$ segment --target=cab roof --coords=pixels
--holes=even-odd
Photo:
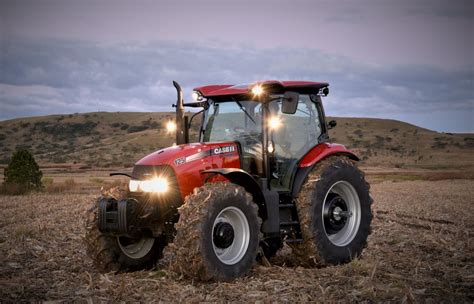
[[[201,95],[205,97],[209,97],[231,95],[240,95],[249,94],[254,86],[259,85],[266,91],[274,93],[282,93],[286,91],[294,91],[303,94],[317,94],[321,89],[329,86],[329,84],[324,82],[298,81],[288,81],[266,80],[264,81],[258,81],[250,84],[232,85],[208,85],[195,88],[194,90],[200,92]]]

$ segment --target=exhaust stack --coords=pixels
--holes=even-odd
[[[187,143],[186,142],[186,136],[185,127],[186,129],[185,122],[184,103],[182,90],[179,84],[175,81],[173,81],[173,84],[177,91],[176,115],[176,144],[178,145]]]

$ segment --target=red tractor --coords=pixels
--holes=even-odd
[[[176,107],[176,145],[152,153],[136,163],[131,174],[117,173],[130,177],[128,189],[122,191],[114,190],[103,194],[94,205],[87,223],[86,239],[89,252],[102,270],[130,270],[151,267],[162,257],[166,246],[172,268],[186,275],[203,279],[229,280],[246,274],[255,262],[259,254],[271,257],[287,242],[298,259],[308,265],[342,264],[360,255],[367,242],[372,217],[369,187],[362,172],[355,165],[359,158],[342,145],[329,143],[328,130],[336,126],[336,121],[326,122],[321,98],[329,93],[327,83],[301,81],[263,81],[249,85],[215,85],[199,87],[194,90],[195,103],[184,103],[180,86],[174,82],[178,95]],[[189,144],[189,131],[194,117],[200,117],[199,142]],[[202,108],[188,119],[184,112],[185,107]]]

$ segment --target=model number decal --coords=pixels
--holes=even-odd
[[[213,149],[213,154],[217,154],[230,153],[235,151],[235,146],[225,146],[221,147],[218,147]]]
[[[177,166],[182,164],[186,162],[186,158],[184,157],[178,157],[180,158],[175,159],[174,163],[176,164],[174,165],[178,165]]]

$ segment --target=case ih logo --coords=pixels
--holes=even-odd
[[[225,147],[220,147],[216,148],[213,150],[213,154],[217,154],[230,153],[235,151],[235,146],[223,146]]]

